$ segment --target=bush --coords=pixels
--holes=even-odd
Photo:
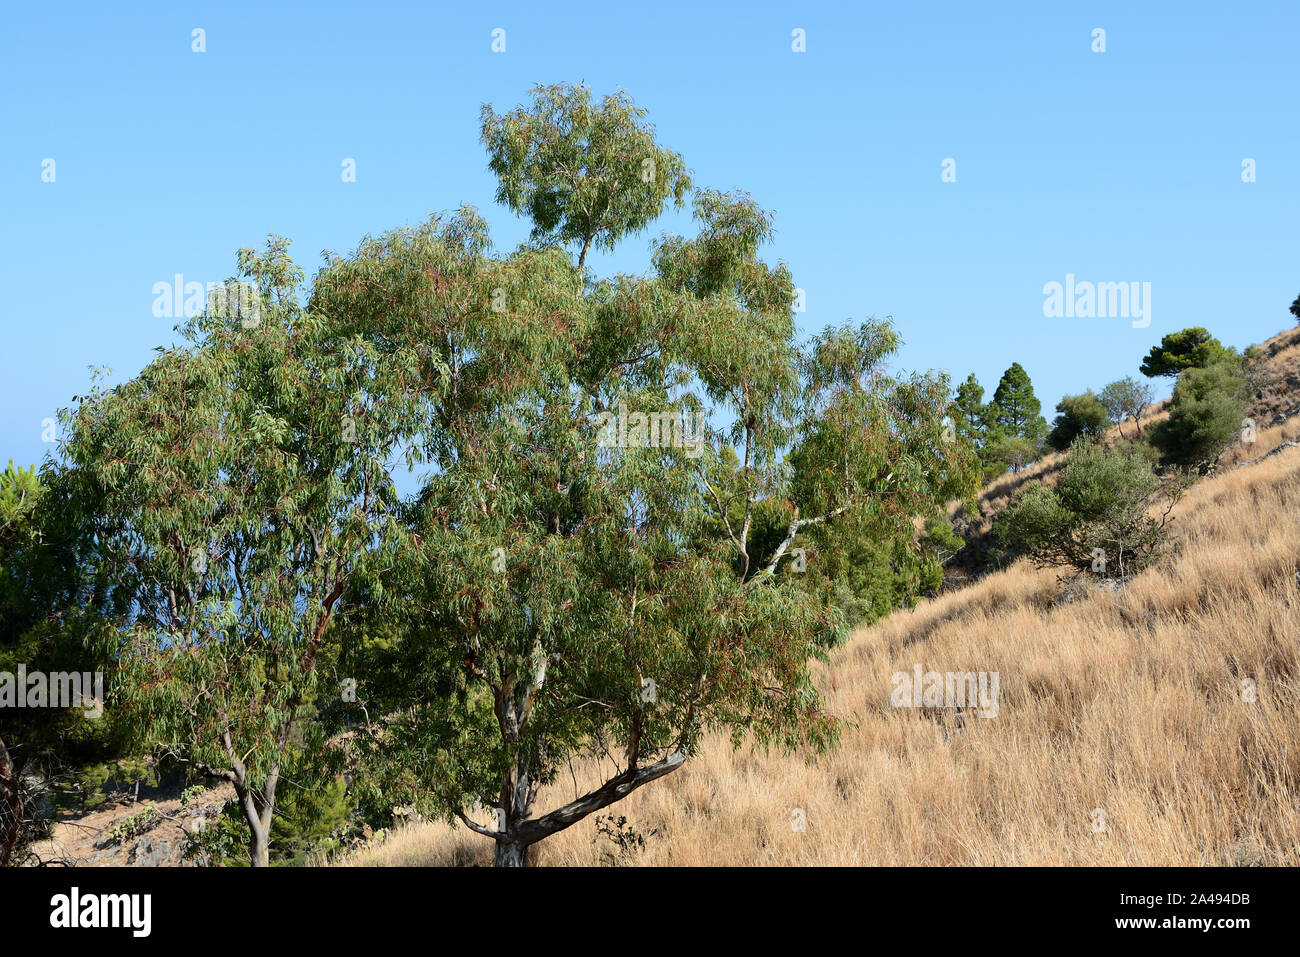
[[[919,545],[923,553],[931,557],[941,565],[946,565],[967,543],[954,529],[949,519],[944,514],[933,514],[925,520],[923,531],[919,538]]]
[[[1168,463],[1205,470],[1213,464],[1223,450],[1237,438],[1242,427],[1249,387],[1237,363],[1219,363],[1202,369],[1190,368],[1179,377],[1171,400],[1169,417],[1150,429],[1150,441]]]
[[[917,547],[910,526],[904,531],[883,526],[868,519],[835,522],[813,527],[797,542],[807,550],[805,572],[796,572],[793,563],[785,564],[782,575],[798,575],[806,588],[823,596],[827,602],[838,610],[846,627],[851,628],[871,623],[900,607],[913,605],[920,597],[937,592],[943,581],[943,565],[924,538]]]
[[[983,451],[984,467],[984,475],[986,482],[1001,475],[1009,468],[1016,472],[1039,457],[1039,448],[1035,443],[1022,437],[1003,434],[999,434],[987,441]]]
[[[1054,420],[1053,427],[1047,438],[1048,444],[1057,451],[1065,451],[1080,436],[1094,437],[1100,435],[1110,423],[1111,417],[1106,405],[1090,390],[1082,394],[1064,396],[1056,407],[1058,414]]]
[[[1121,578],[1150,561],[1161,538],[1170,511],[1184,485],[1176,481],[1168,486],[1169,503],[1160,519],[1151,518],[1147,513],[1162,486],[1149,458],[1139,446],[1127,445],[1111,449],[1080,439],[1072,446],[1056,486],[1037,484],[1026,489],[994,522],[994,543],[1009,552],[1025,556],[1041,566],[1065,566],[1104,573],[1110,564]]]

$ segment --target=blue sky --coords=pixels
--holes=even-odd
[[[488,214],[499,249],[513,248],[527,228],[492,201],[494,184],[476,135],[479,105],[516,106],[535,82],[584,81],[598,94],[622,87],[649,111],[663,144],[682,153],[698,185],[745,189],[775,214],[776,238],[765,255],[786,261],[806,294],[805,333],[848,319],[892,315],[907,343],[897,365],[977,374],[989,393],[1012,360],[1028,369],[1047,415],[1060,396],[1131,374],[1163,333],[1197,324],[1242,347],[1294,324],[1286,309],[1300,288],[1296,239],[1300,166],[1296,56],[1300,6],[1291,3],[685,4],[184,3],[11,5],[0,27],[0,275],[4,359],[0,387],[0,461],[37,462],[48,452],[41,423],[88,385],[88,366],[111,366],[115,382],[139,372],[155,346],[174,341],[173,320],[152,315],[157,281],[217,281],[233,273],[235,250],[281,232],[311,275],[323,250],[350,251],[360,238],[469,202]],[[1124,318],[1045,318],[1043,285],[1070,275],[1090,281],[1151,283],[1151,325],[1140,329]],[[614,255],[591,258],[597,273],[644,269],[653,232],[690,230],[684,217],[668,217]],[[206,31],[206,53],[191,52],[193,29]],[[492,53],[492,30],[506,30],[506,52]],[[1256,182],[1242,182],[1242,159],[1256,160]],[[791,51],[793,29],[806,31],[806,53]],[[341,181],[344,159],[356,160],[356,183]],[[1092,52],[1094,28],[1106,30],[1106,52]],[[940,180],[946,158],[956,160],[956,182]],[[41,181],[45,159],[55,160],[55,182]]]

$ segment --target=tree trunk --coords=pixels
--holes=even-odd
[[[19,774],[10,756],[4,741],[0,738],[0,867],[8,866],[19,836],[22,820],[22,806],[19,788]]]
[[[527,867],[530,846],[498,839],[496,843],[493,863],[493,867]]]
[[[586,258],[594,238],[594,234],[585,237],[578,261],[578,267],[580,274],[584,268]]]
[[[269,867],[269,840],[275,804],[275,796],[279,773],[278,765],[271,769],[259,794],[247,786],[242,770],[236,774],[234,784],[249,831],[249,844],[250,866],[255,867]]]
[[[269,838],[268,829],[263,829],[259,823],[249,822],[250,830],[250,866],[255,867],[269,867]]]
[[[495,834],[494,867],[528,867],[531,846],[545,838],[622,799],[638,788],[673,771],[685,761],[685,755],[679,751],[647,767],[631,767],[593,791],[540,818],[529,819],[529,806],[518,807],[507,813],[506,819]]]

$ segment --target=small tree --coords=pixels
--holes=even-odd
[[[1138,437],[1142,437],[1141,415],[1150,404],[1153,397],[1152,387],[1148,384],[1139,382],[1131,377],[1126,377],[1106,385],[1099,396],[1100,402],[1106,409],[1110,418],[1118,425],[1121,437],[1123,437],[1123,420],[1131,416],[1135,423]]]
[[[1013,472],[1018,471],[1035,460],[1040,455],[1040,446],[1020,436],[1012,436],[995,433],[981,451],[981,458],[984,463],[984,480],[988,481],[1004,473],[1008,468]]]
[[[1100,435],[1111,422],[1111,417],[1107,408],[1090,389],[1083,394],[1064,396],[1056,407],[1058,413],[1047,439],[1049,445],[1058,451],[1065,451],[1080,436],[1094,438]]]
[[[1035,395],[1029,376],[1020,363],[1013,363],[1004,373],[994,394],[988,413],[991,429],[1003,437],[1022,439],[1037,451],[1041,446],[1047,431],[1046,421],[1041,414],[1041,403]]]
[[[986,420],[988,409],[983,402],[984,390],[972,372],[957,388],[953,404],[952,420],[956,435],[969,442],[973,448],[979,449],[985,440],[987,425]]]
[[[919,538],[919,543],[923,551],[934,558],[940,566],[947,565],[966,544],[965,540],[955,531],[951,522],[944,513],[936,513],[927,517],[924,523],[923,530]]]
[[[1188,368],[1202,368],[1218,363],[1239,358],[1236,350],[1225,347],[1203,327],[1190,327],[1185,329],[1164,335],[1159,346],[1154,346],[1143,360],[1140,370],[1147,377],[1175,377]]]
[[[395,493],[388,462],[402,435],[402,387],[386,387],[385,375],[409,385],[420,373],[415,355],[380,354],[364,342],[302,310],[297,293],[302,274],[288,256],[286,241],[271,238],[264,254],[241,250],[240,269],[257,287],[239,315],[212,308],[182,328],[188,345],[164,350],[136,379],[86,398],[71,414],[64,453],[97,508],[95,532],[111,561],[121,608],[120,693],[116,699],[143,740],[176,755],[201,773],[233,785],[248,829],[250,863],[265,867],[280,778],[288,751],[303,740],[319,659],[331,624],[346,613],[344,594],[382,595],[382,572],[407,541],[404,527],[394,518]]]
[[[1238,438],[1243,425],[1250,385],[1239,372],[1239,364],[1235,361],[1215,364],[1204,368],[1190,368],[1180,375],[1170,402],[1169,417],[1150,428],[1150,441],[1169,463],[1205,470],[1211,467],[1225,448]]]
[[[1080,438],[1071,448],[1056,485],[1034,484],[1028,488],[995,520],[993,531],[996,544],[1043,566],[1068,566],[1080,571],[1112,572],[1123,578],[1149,561],[1155,552],[1172,509],[1184,486],[1176,481],[1164,486],[1140,446],[1121,446],[1112,450]],[[1167,491],[1167,504],[1159,519],[1148,514],[1162,488]]]

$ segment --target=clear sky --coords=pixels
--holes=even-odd
[[[1297,88],[1300,3],[678,3],[516,4],[374,3],[10,3],[0,23],[0,328],[0,458],[31,464],[45,455],[41,423],[88,385],[88,365],[112,367],[114,382],[138,373],[156,346],[174,341],[174,318],[153,316],[155,282],[220,280],[234,273],[235,250],[281,232],[310,276],[323,250],[350,251],[360,238],[469,202],[488,214],[499,249],[513,248],[527,229],[493,201],[494,183],[476,134],[481,103],[503,110],[523,101],[531,84],[586,81],[598,95],[621,87],[649,111],[663,144],[682,153],[698,185],[745,189],[775,214],[776,236],[766,256],[787,261],[806,296],[805,333],[842,320],[892,315],[907,343],[898,366],[976,373],[989,392],[1012,360],[1028,369],[1048,417],[1060,396],[1131,374],[1164,332],[1201,324],[1232,346],[1257,342],[1294,323],[1286,309],[1300,290],[1300,130]],[[1150,326],[1136,329],[1128,318],[1046,318],[1044,284],[1077,281],[1150,283]],[[645,268],[651,233],[590,261],[598,273]],[[653,227],[686,232],[691,224],[678,216]],[[194,29],[205,30],[206,53],[192,52]],[[493,29],[505,29],[505,53],[493,53]],[[1256,182],[1242,182],[1244,159],[1255,160]],[[793,30],[804,30],[806,53],[793,52]],[[356,182],[342,181],[344,160],[355,160]],[[1094,52],[1094,29],[1105,29],[1105,52]],[[944,160],[955,160],[955,182],[943,182]]]

